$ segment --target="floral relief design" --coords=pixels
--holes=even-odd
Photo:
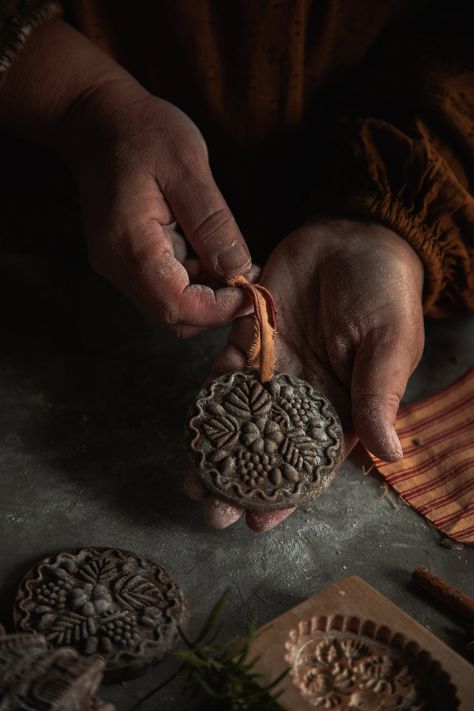
[[[124,654],[132,665],[146,657],[149,666],[150,660],[158,661],[177,641],[177,625],[184,623],[185,607],[181,590],[164,569],[145,559],[116,549],[83,549],[76,554],[62,553],[39,564],[23,581],[16,600],[16,624],[22,631],[38,631],[54,646],[72,646],[83,655],[100,655],[106,660],[108,673],[122,667]]]
[[[390,709],[394,711],[424,709],[422,692],[415,678],[406,665],[400,655],[393,650],[386,649],[376,643],[358,639],[331,636],[309,642],[301,650],[293,670],[294,681],[310,705],[322,709],[342,709],[359,708],[365,711],[382,711]]]
[[[279,374],[270,383],[262,384],[252,370],[220,377],[200,394],[191,412],[188,425],[191,436],[191,451],[198,465],[201,476],[210,488],[244,505],[273,504],[275,509],[292,504],[293,498],[310,500],[325,490],[332,479],[341,455],[342,432],[337,416],[326,398],[312,389],[309,384],[293,376]]]
[[[289,665],[291,679],[309,707],[321,709],[376,711],[454,711],[459,708],[456,688],[438,660],[415,641],[405,638],[403,634],[373,620],[334,612],[300,620],[295,628],[290,629],[284,645],[286,651],[284,658]]]

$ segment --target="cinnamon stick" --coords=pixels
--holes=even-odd
[[[454,611],[464,620],[467,625],[474,626],[474,599],[465,594],[438,575],[432,572],[424,566],[417,566],[412,575],[412,581],[441,602]]]

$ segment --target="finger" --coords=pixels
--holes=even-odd
[[[193,283],[201,283],[216,288],[221,284],[221,281],[217,282],[215,278],[208,274],[203,268],[198,259],[185,259],[183,263],[188,273],[190,281]],[[254,283],[258,280],[261,270],[257,265],[252,265],[250,271],[246,274],[246,278],[251,282]]]
[[[189,470],[185,476],[183,483],[184,490],[191,499],[204,503],[203,513],[205,521],[213,528],[222,529],[226,528],[234,523],[242,517],[243,510],[226,502],[211,494],[200,479],[198,475],[195,471]]]
[[[290,508],[269,512],[247,512],[245,518],[247,526],[256,533],[270,530],[274,528],[289,516],[296,508]]]
[[[423,339],[423,325],[421,315],[418,321],[415,317],[411,323],[417,324],[418,328],[409,328],[407,323],[397,327],[386,326],[375,329],[367,334],[356,351],[351,388],[352,404],[352,417],[356,434],[369,451],[387,461],[396,461],[403,456],[401,444],[395,429],[395,423],[400,401],[405,391],[408,379],[413,371],[421,355]]]
[[[165,196],[187,239],[197,254],[205,270],[214,277],[224,278],[249,272],[251,265],[251,257],[245,241],[228,206],[215,183],[207,161],[196,156],[196,161],[190,166],[180,166],[166,185]]]
[[[110,210],[100,212],[101,217],[88,226],[88,245],[91,262],[95,269],[127,295],[152,322],[170,327],[183,324],[189,326],[211,328],[227,323],[236,317],[247,302],[247,298],[240,289],[225,288],[216,291],[206,286],[190,283],[188,272],[175,256],[175,251],[182,253],[182,244],[171,222],[173,215],[157,188],[155,181],[141,175],[129,176],[126,194],[123,186],[117,186]]]
[[[204,284],[210,286],[213,282],[215,285],[215,278],[213,281],[211,276],[204,270],[201,264],[198,259],[185,259],[183,263],[188,273],[189,277],[191,283],[199,283]]]
[[[192,499],[198,501],[203,501],[207,499],[210,493],[194,470],[189,470],[186,474],[183,480],[183,487],[188,496]]]
[[[184,239],[180,233],[176,231],[176,223],[171,223],[173,224],[164,226],[164,230],[171,242],[173,249],[174,255],[179,262],[185,263],[187,254],[187,250],[186,243]]]
[[[206,523],[210,526],[217,529],[223,529],[228,527],[233,524],[241,518],[243,510],[226,502],[211,494],[200,479],[198,475],[195,471],[190,470],[185,476],[183,483],[183,487],[188,496],[194,500],[204,503],[203,512]]]
[[[243,509],[230,504],[215,496],[211,495],[205,500],[203,513],[206,523],[210,526],[217,529],[223,529],[228,527],[238,521],[241,517],[243,513]]]
[[[119,272],[115,276],[121,289],[152,322],[170,327],[184,325],[195,327],[213,328],[228,323],[248,307],[248,299],[241,289],[225,288],[214,290],[207,286],[199,284],[190,284],[189,276],[185,268],[175,257],[171,243],[164,235],[161,226],[155,224],[151,231],[149,228],[141,234],[137,232],[121,245]]]
[[[262,271],[261,267],[256,264],[252,264],[250,271],[246,273],[245,277],[246,275],[247,280],[251,282],[251,283],[255,283],[259,281]]]

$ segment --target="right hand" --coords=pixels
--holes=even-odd
[[[226,277],[248,273],[251,267],[251,258],[245,241],[211,173],[204,139],[193,122],[175,106],[150,94],[134,81],[121,79],[100,85],[88,92],[68,110],[59,128],[57,147],[69,165],[78,185],[89,257],[95,270],[122,291],[152,323],[165,326],[179,337],[188,337],[206,329],[226,324],[242,313],[247,304],[241,290],[233,288],[211,288],[207,284],[223,283]],[[186,259],[186,240],[198,256],[198,260]],[[184,234],[185,239],[175,230],[176,221]]]
[[[276,371],[300,377],[327,396],[338,412],[344,429],[346,455],[358,438],[369,451],[386,461],[397,461],[403,455],[395,427],[397,412],[408,381],[423,352],[424,336],[422,297],[424,270],[419,256],[400,235],[379,223],[361,218],[327,218],[315,217],[279,243],[266,263],[259,281],[273,293],[277,310]],[[268,513],[247,511],[221,500],[208,491],[195,471],[190,471],[185,480],[185,488],[190,497],[203,502],[205,520],[214,527],[225,529],[245,513],[246,524],[254,531],[264,531],[274,527],[291,513],[291,508]],[[244,318],[236,321],[229,336],[229,343],[215,363],[211,377],[241,370],[254,337],[254,319]]]

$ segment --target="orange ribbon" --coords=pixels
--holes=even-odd
[[[258,369],[262,384],[272,379],[275,363],[276,311],[272,295],[265,287],[250,282],[243,276],[236,276],[227,280],[229,286],[242,288],[248,293],[252,300],[254,308],[254,336],[247,355],[247,367]]]

